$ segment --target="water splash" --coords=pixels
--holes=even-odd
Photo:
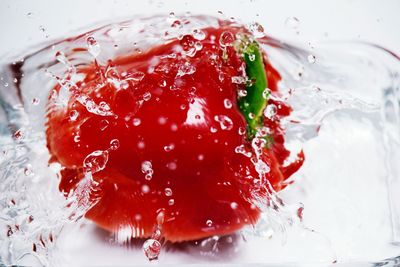
[[[76,94],[77,83],[82,81],[76,74],[74,66],[93,64],[98,58],[110,52],[101,37],[108,36],[109,26],[79,40],[57,44],[55,50],[44,50],[27,57],[23,64],[24,77],[1,74],[3,84],[10,93],[20,83],[22,96],[25,101],[2,106],[8,113],[7,121],[2,121],[1,130],[2,151],[0,165],[1,180],[0,187],[0,227],[5,230],[0,235],[2,260],[6,265],[18,264],[20,260],[30,255],[42,263],[50,265],[60,235],[71,221],[81,222],[85,213],[96,201],[94,197],[98,184],[91,175],[105,168],[110,154],[119,149],[119,140],[112,139],[108,147],[90,153],[85,159],[86,175],[75,191],[67,192],[67,199],[58,194],[58,177],[61,167],[56,164],[47,167],[48,157],[44,141],[43,124],[44,111],[38,112],[46,102],[48,92],[35,92],[30,85],[42,83],[39,73],[46,73],[52,77],[52,82],[39,87],[44,90],[58,84],[62,89],[54,94],[54,98],[62,107],[70,94],[77,96],[78,101],[87,111],[105,118],[102,130],[108,127],[107,116],[115,116],[107,102],[96,101],[88,96]],[[376,88],[399,88],[395,83],[398,79],[398,64],[375,48],[367,46],[346,44],[345,49],[337,44],[324,50],[313,49],[312,53],[270,38],[266,39],[259,24],[254,22],[249,28],[266,48],[271,63],[283,77],[280,87],[281,96],[271,95],[271,90],[266,89],[264,97],[273,99],[276,103],[268,105],[263,115],[271,120],[280,110],[279,101],[288,102],[293,108],[293,113],[282,122],[290,147],[295,149],[302,145],[319,141],[319,132],[330,119],[341,114],[354,114],[385,129],[385,151],[391,153],[390,159],[397,159],[398,109],[398,89],[387,90],[384,96],[384,111],[385,121],[379,120],[383,105],[381,92]],[[263,238],[262,248],[270,244],[264,240],[271,240],[280,235],[281,243],[290,244],[294,229],[307,229],[301,232],[321,248],[332,251],[334,246],[328,244],[316,230],[307,228],[310,205],[288,200],[287,191],[293,192],[299,182],[280,193],[273,192],[263,177],[270,172],[269,166],[261,160],[260,147],[266,144],[260,135],[254,139],[251,149],[240,146],[236,148],[235,152],[254,159],[259,182],[269,190],[269,196],[258,201],[258,206],[263,212],[259,223],[252,229],[243,234],[251,248],[251,238]],[[174,15],[167,20],[163,17],[150,20],[177,30],[166,37],[163,32],[149,28],[143,31],[141,19],[126,23],[122,26],[133,31],[126,35],[113,34],[119,50],[112,49],[117,54],[126,52],[125,40],[136,40],[135,53],[141,53],[161,40],[177,35],[185,55],[192,56],[202,49],[197,41],[204,38],[201,29],[204,24],[217,26],[218,22],[212,18],[191,19],[191,24],[185,24],[186,18]],[[122,73],[109,68],[104,75],[104,82],[123,90],[127,89],[126,83],[142,81],[147,76],[144,72]],[[142,245],[148,260],[157,259],[162,249],[162,220],[156,218],[157,226],[152,237]],[[199,242],[202,256],[214,254],[221,249],[221,237],[214,236]],[[154,172],[150,161],[144,161],[140,168],[148,184],[142,184],[142,192],[148,194],[152,193],[151,180]],[[398,241],[398,219],[396,215],[396,194],[391,194],[393,239]],[[216,126],[209,131],[232,130],[230,121],[220,115],[215,120]],[[390,185],[396,183],[395,171],[397,161],[388,161],[387,171]],[[226,31],[222,39],[216,41],[222,48],[230,46],[236,37]],[[170,187],[161,188],[160,194],[167,196],[167,206],[174,205],[173,193]],[[197,70],[186,64],[178,72],[178,76],[191,75]],[[295,18],[289,18],[286,23],[289,28],[298,31],[300,22]],[[84,52],[78,54],[76,58],[69,57],[67,51],[77,47],[84,48]],[[231,82],[244,85],[248,82],[245,77],[237,76]],[[138,126],[142,123],[141,119],[132,116],[128,122]],[[81,116],[77,111],[68,115],[71,121],[79,120]],[[131,230],[120,230],[125,239],[134,235]],[[168,162],[167,167],[172,170],[178,169],[178,162]],[[284,259],[289,258],[302,248],[297,247],[285,255]],[[362,57],[349,53],[343,56],[344,51],[356,51],[365,53]],[[226,101],[220,103],[227,109],[233,108],[234,103]],[[173,151],[172,144],[162,144],[165,152]],[[213,220],[205,219],[204,227],[214,227]],[[236,203],[227,203],[227,208],[240,210]],[[155,95],[143,94],[143,100],[155,99]],[[382,235],[376,238],[384,248],[385,241]],[[250,254],[255,259],[260,259],[255,248]],[[139,141],[138,150],[145,149],[145,142]],[[307,165],[308,177],[319,178],[309,170]],[[271,246],[270,254],[280,254]],[[237,134],[244,135],[246,129],[239,129]],[[10,98],[1,91],[2,100]],[[8,124],[14,125],[13,131],[8,131]],[[161,88],[169,88],[165,82],[160,84]],[[245,96],[246,91],[238,92],[239,97]],[[341,147],[341,143],[335,143],[335,150]],[[304,247],[309,248],[310,244],[303,240]],[[309,256],[315,260],[319,252]],[[24,118],[28,118],[30,124],[26,126]],[[343,257],[343,251],[339,251],[338,258]],[[335,258],[324,255],[323,260]],[[324,223],[314,220],[315,226]],[[328,238],[338,242],[334,235]],[[311,189],[305,186],[308,195]],[[54,56],[54,51],[66,51],[58,53]],[[297,179],[305,179],[300,174]],[[342,239],[347,237],[338,233]],[[54,63],[48,63],[50,57]],[[172,125],[171,130],[178,128]],[[98,40],[102,40],[100,48]],[[353,123],[360,122],[356,118]],[[160,123],[168,123],[162,119]]]

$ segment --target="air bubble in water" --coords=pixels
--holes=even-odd
[[[143,250],[145,254],[149,261],[156,260],[157,260],[161,250],[161,244],[158,240],[152,239],[148,239],[144,242],[143,246]]]
[[[89,36],[86,40],[88,52],[95,58],[99,55],[101,50],[100,46],[96,40],[93,36]]]
[[[228,31],[224,31],[220,36],[219,41],[220,46],[223,47],[232,46],[233,42],[235,41],[235,37],[232,33]]]
[[[83,163],[85,171],[88,172],[95,173],[100,171],[104,169],[105,168],[108,161],[109,153],[107,150],[97,150],[91,153],[85,158]]]
[[[215,121],[219,122],[221,130],[231,130],[233,127],[233,121],[228,117],[224,115],[216,115],[214,118]]]
[[[206,223],[207,226],[210,227],[214,224],[213,223],[212,220],[207,220]]]
[[[115,151],[116,150],[120,147],[120,143],[118,139],[112,139],[110,142],[110,149]]]
[[[263,26],[257,22],[254,22],[250,24],[249,27],[250,32],[257,38],[261,38],[265,36],[265,34]]]
[[[144,175],[145,173],[145,179],[147,180],[151,180],[154,172],[152,167],[152,163],[149,161],[143,161],[141,165],[141,170]]]

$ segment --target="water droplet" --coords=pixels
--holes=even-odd
[[[237,84],[246,84],[247,79],[245,78],[247,77],[239,76],[235,76],[231,77],[231,79],[232,83]]]
[[[206,36],[204,32],[202,30],[198,29],[194,29],[192,32],[192,36],[196,39],[202,41],[200,40],[204,40]]]
[[[79,112],[75,110],[71,110],[69,116],[69,117],[71,121],[75,121],[77,118],[79,114]]]
[[[214,224],[213,223],[212,220],[207,220],[206,223],[207,226],[210,227]]]
[[[86,40],[88,52],[95,58],[99,55],[101,50],[100,46],[94,37],[90,36],[86,38]]]
[[[172,196],[172,189],[170,188],[165,188],[164,192],[166,196]]]
[[[216,115],[214,118],[215,121],[219,122],[221,130],[231,130],[233,128],[233,124],[232,120],[228,117],[224,115]]]
[[[182,24],[180,20],[174,20],[171,25],[170,27],[173,28],[182,28]]]
[[[42,24],[41,26],[40,24],[39,29],[42,33],[45,33],[45,38],[48,38],[49,36],[50,35],[46,34],[46,30]]]
[[[267,88],[263,91],[262,96],[264,99],[268,99],[271,94],[271,90],[268,88]]]
[[[33,16],[33,12],[29,12],[26,14],[28,18],[32,18]]]
[[[181,77],[185,75],[189,75],[193,74],[196,70],[196,68],[189,62],[185,62],[185,63],[180,65],[176,76]]]
[[[100,121],[100,130],[103,131],[109,126],[109,121],[105,119],[104,119]]]
[[[237,209],[238,208],[238,204],[235,202],[231,202],[230,206],[231,206],[232,209]]]
[[[217,132],[217,128],[214,127],[210,127],[211,134],[212,133],[216,133]]]
[[[166,118],[161,116],[160,118],[159,116],[158,122],[161,126],[162,125],[166,124],[167,120]]]
[[[256,56],[255,54],[250,54],[249,56],[249,60],[253,62],[255,60]]]
[[[177,164],[175,162],[171,162],[167,164],[167,168],[170,170],[176,170],[177,168]]]
[[[232,108],[232,102],[228,99],[224,99],[224,106],[227,110],[228,109]]]
[[[238,91],[238,97],[241,98],[247,96],[247,90],[243,89],[239,90]]]
[[[104,150],[97,150],[91,153],[85,158],[83,163],[85,172],[89,172],[94,173],[98,172],[104,169],[105,168],[108,161],[109,154],[107,150],[103,151]]]
[[[246,133],[246,129],[243,127],[239,127],[238,131],[239,135],[244,135]]]
[[[199,162],[200,161],[204,160],[204,155],[203,154],[199,154],[198,157]]]
[[[17,130],[13,135],[13,138],[16,140],[22,140],[24,137],[24,133],[22,129]]]
[[[149,193],[150,189],[151,188],[147,185],[145,184],[143,185],[142,185],[141,189],[142,193],[146,194]]]
[[[75,143],[76,143],[80,142],[80,137],[81,136],[77,135],[76,136],[75,135],[73,139]]]
[[[147,180],[151,180],[154,172],[152,167],[152,163],[149,161],[143,161],[141,165],[141,170],[144,175],[145,173],[145,179]]]
[[[126,76],[126,80],[132,80],[136,82],[139,82],[144,79],[145,75],[145,73],[138,71],[133,73],[132,73]]]
[[[254,119],[255,118],[255,114],[251,113],[249,113],[248,116],[250,119]]]
[[[77,97],[77,100],[86,108],[88,112],[101,116],[109,116],[113,115],[109,106],[106,102],[103,101],[98,104],[98,105],[91,99],[87,96],[85,95],[81,95]]]
[[[277,109],[276,105],[272,104],[269,104],[264,110],[263,114],[266,118],[271,119],[277,114]]]
[[[310,54],[311,55],[308,55],[307,59],[310,64],[314,64],[316,61],[316,57],[315,56]]]
[[[263,26],[257,22],[254,22],[250,24],[249,27],[250,32],[257,38],[261,38],[265,36],[265,34]]]
[[[147,92],[143,94],[143,100],[146,101],[150,100],[151,98],[151,93],[149,92]]]
[[[172,142],[171,144],[164,146],[164,151],[168,152],[172,151],[175,147],[175,146]]]
[[[40,103],[40,99],[38,98],[33,98],[32,101],[33,106],[34,105],[38,105]]]
[[[141,124],[141,120],[138,118],[134,118],[133,121],[133,125],[135,126],[139,126]]]
[[[203,46],[201,42],[197,42],[196,41],[195,46],[196,51],[198,51],[202,50]]]
[[[191,35],[184,35],[180,41],[180,45],[181,45],[183,50],[184,50],[186,55],[191,56],[192,56],[196,53],[195,42],[196,39]]]
[[[235,149],[235,153],[241,154],[249,158],[253,155],[252,154],[250,151],[247,151],[245,146],[243,145],[239,145],[241,146],[237,146]]]
[[[33,176],[34,174],[32,167],[32,166],[31,164],[27,164],[24,169],[24,174],[27,176]]]
[[[220,36],[219,41],[219,43],[221,47],[225,47],[232,46],[233,42],[235,41],[235,37],[234,34],[228,31],[224,31]]]
[[[285,21],[285,26],[291,29],[297,30],[299,27],[300,22],[298,18],[296,17],[288,17]]]
[[[175,203],[174,199],[169,199],[168,202],[169,207],[170,206],[174,205],[174,201]]]
[[[265,161],[259,160],[254,164],[256,172],[262,175],[270,172],[270,167],[264,162]]]
[[[120,147],[120,143],[118,139],[112,139],[110,142],[110,149],[115,151],[116,150]]]
[[[144,149],[145,147],[145,143],[142,141],[141,141],[137,143],[137,147],[140,149]]]
[[[144,242],[143,246],[143,250],[145,254],[149,261],[156,260],[157,260],[161,250],[161,246],[160,242],[154,239],[148,239]]]

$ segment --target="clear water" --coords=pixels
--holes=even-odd
[[[272,197],[278,207],[274,209],[265,205],[262,218],[257,225],[230,236],[209,238],[201,241],[160,245],[156,233],[151,240],[126,241],[129,234],[121,231],[113,235],[101,230],[83,216],[88,207],[76,205],[95,186],[90,183],[80,183],[80,194],[64,198],[58,191],[60,165],[54,164],[48,165],[49,156],[46,146],[44,130],[45,104],[57,78],[74,72],[74,66],[91,62],[95,58],[100,63],[116,56],[125,54],[133,45],[137,51],[163,41],[167,30],[169,38],[185,33],[193,33],[193,29],[218,25],[218,20],[211,17],[178,17],[172,15],[144,18],[111,24],[91,32],[89,42],[86,36],[60,41],[3,62],[0,71],[0,146],[0,262],[5,265],[64,266],[107,266],[143,264],[160,252],[158,262],[162,264],[215,263],[269,264],[328,265],[338,262],[347,264],[382,262],[397,264],[396,257],[400,256],[400,111],[399,107],[400,69],[399,59],[386,50],[369,44],[357,43],[333,43],[320,45],[318,49],[299,47],[266,37],[259,25],[253,23],[248,26],[262,44],[272,63],[282,75],[280,98],[291,105],[295,111],[282,122],[286,130],[287,144],[292,151],[304,150],[306,157],[305,165],[290,179],[295,182]],[[75,47],[87,47],[87,52],[73,58],[68,56]],[[192,21],[180,27],[169,28],[176,19]],[[94,113],[108,112],[106,107],[91,106]],[[273,115],[273,108],[265,112],[266,117]],[[66,96],[60,95],[59,100],[61,105]],[[97,164],[95,168],[105,167]]]

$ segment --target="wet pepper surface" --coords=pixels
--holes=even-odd
[[[189,34],[180,40],[173,39],[140,53],[134,53],[110,60],[105,67],[94,63],[84,67],[77,67],[77,73],[85,78],[76,84],[76,89],[68,98],[67,106],[59,107],[50,99],[48,104],[47,143],[53,161],[62,164],[60,190],[66,194],[75,189],[87,171],[91,173],[96,186],[90,196],[94,203],[85,216],[106,230],[113,231],[129,228],[133,237],[148,237],[152,235],[158,214],[162,211],[164,216],[161,228],[163,237],[172,242],[198,239],[213,235],[231,234],[246,225],[256,223],[261,213],[257,205],[258,197],[268,197],[267,191],[283,189],[285,180],[301,166],[303,159],[302,153],[294,163],[283,166],[290,153],[284,146],[284,134],[280,127],[280,119],[290,113],[290,106],[269,99],[268,103],[277,106],[277,114],[271,119],[264,117],[262,123],[270,129],[271,144],[266,145],[258,156],[270,169],[262,174],[255,168],[257,159],[246,131],[247,121],[238,106],[238,92],[246,89],[246,84],[234,82],[235,77],[243,77],[245,62],[231,44],[220,46],[219,41],[227,32],[235,34],[245,29],[228,25],[217,28],[201,29],[205,34],[204,40],[197,40]],[[277,93],[277,84],[281,77],[269,63],[264,52],[265,72],[272,95]],[[60,91],[61,86],[56,86],[55,91]]]

